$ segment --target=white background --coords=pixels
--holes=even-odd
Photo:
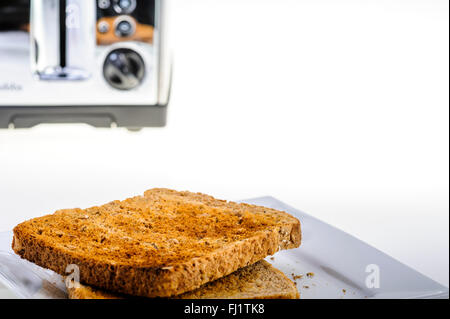
[[[448,1],[412,0],[359,1],[291,0],[178,0],[172,12],[176,63],[168,126],[163,129],[147,129],[137,134],[121,129],[95,129],[84,125],[40,126],[30,130],[0,131],[0,231],[9,230],[20,221],[66,207],[85,207],[141,193],[148,188],[161,187],[205,192],[224,199],[235,200],[266,195],[271,195],[346,231],[367,242],[447,286],[449,281],[449,119],[449,14]]]

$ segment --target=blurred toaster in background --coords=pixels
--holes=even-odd
[[[29,128],[41,123],[86,123],[98,127],[126,127],[130,129],[165,125],[171,82],[171,59],[167,44],[167,0],[0,0],[0,128]]]

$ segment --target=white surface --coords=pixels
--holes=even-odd
[[[174,26],[177,35],[173,94],[168,127],[164,129],[150,129],[134,134],[121,130],[98,130],[83,126],[45,126],[23,131],[0,131],[0,230],[9,230],[20,221],[65,207],[85,207],[141,193],[148,188],[160,186],[204,192],[230,200],[272,195],[359,238],[447,286],[449,279],[448,121],[449,101],[448,2],[420,0],[359,1],[353,0],[326,1],[202,0],[180,0],[176,6]]]
[[[293,208],[271,197],[253,198],[245,202],[273,208],[285,211],[299,218],[302,223],[302,244],[300,248],[280,252],[266,259],[295,281],[302,299],[350,299],[373,298],[448,298],[448,289],[429,279],[412,269],[402,264],[370,246],[339,230]],[[11,246],[12,232],[0,233],[0,280],[18,296],[25,298],[66,298],[66,290],[61,276],[23,260],[12,252]],[[368,280],[374,275],[372,270],[374,266],[378,269],[375,281]],[[376,288],[372,285],[377,281]]]
[[[0,299],[16,299],[17,297],[16,295],[7,288],[4,285],[0,284]]]

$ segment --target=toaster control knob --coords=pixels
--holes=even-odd
[[[132,21],[126,20],[120,20],[116,25],[116,35],[119,37],[127,37],[132,36],[135,32],[135,28],[136,28]]]
[[[121,48],[111,51],[106,58],[103,69],[105,80],[113,87],[120,90],[130,90],[136,88],[143,82],[145,75],[145,64],[143,59],[137,52],[130,49]]]
[[[113,6],[116,13],[121,14],[128,14],[132,12],[136,9],[137,3],[137,1],[135,0],[113,0]]]

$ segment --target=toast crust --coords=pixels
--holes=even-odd
[[[267,262],[263,260],[254,264],[238,270],[227,276],[206,284],[196,290],[179,295],[171,298],[180,299],[299,299],[300,296],[295,284],[280,271]],[[81,285],[77,288],[68,288],[68,295],[70,299],[124,299],[133,298],[133,296],[117,294],[98,289],[90,286]]]
[[[20,256],[43,267],[48,268],[62,275],[66,275],[66,267],[72,263],[80,268],[80,282],[107,290],[136,296],[151,297],[168,297],[178,295],[198,288],[204,284],[223,277],[243,267],[251,265],[280,250],[298,247],[301,241],[300,222],[289,214],[275,210],[258,206],[222,201],[207,195],[161,189],[148,190],[144,195],[84,210],[78,209],[57,211],[54,215],[50,215],[28,221],[15,227],[12,248]],[[118,217],[106,223],[108,232],[122,230],[121,237],[124,233],[133,236],[135,230],[148,220],[141,220],[130,226],[136,218],[149,214],[156,219],[162,219],[158,227],[139,231],[154,240],[155,233],[159,236],[172,236],[176,240],[186,240],[187,244],[179,243],[164,249],[155,249],[144,246],[148,237],[138,238],[134,243],[139,247],[127,245],[129,239],[118,239],[116,233],[107,233],[105,242],[95,237],[100,231],[97,224],[101,224],[97,216],[107,218],[118,213]],[[206,236],[194,236],[202,226],[209,225],[210,220],[204,221],[204,214],[219,219],[218,226],[213,229],[206,228]],[[178,211],[174,218],[185,218],[172,224],[169,218],[174,206]],[[125,228],[115,225],[125,219],[131,213],[134,219],[123,223]],[[93,232],[83,233],[80,228],[97,226]],[[117,245],[121,247],[125,245],[126,249],[113,250]],[[161,215],[154,216],[157,209],[161,209]],[[157,245],[164,245],[167,241],[167,237]],[[206,239],[212,242],[208,245],[204,244]],[[183,229],[174,229],[181,225]],[[179,234],[188,233],[185,237]]]

